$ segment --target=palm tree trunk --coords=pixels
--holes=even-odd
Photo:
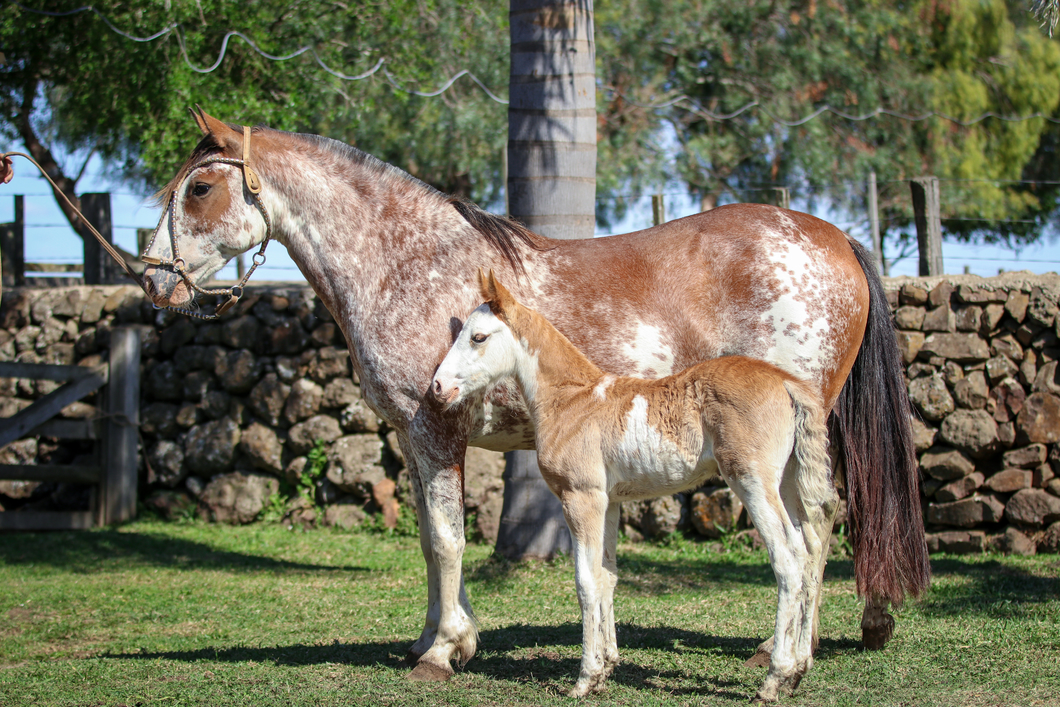
[[[507,190],[510,215],[535,231],[552,238],[589,238],[594,235],[596,150],[595,63],[592,0],[510,0],[511,56]],[[553,556],[558,552],[570,552],[571,543],[560,505],[542,480],[534,452],[513,452],[507,455],[503,509],[496,548],[497,553],[512,559]]]

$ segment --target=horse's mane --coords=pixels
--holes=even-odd
[[[517,243],[521,243],[534,250],[543,251],[550,249],[547,240],[512,219],[492,214],[466,199],[448,195],[391,164],[385,162],[355,147],[334,139],[312,134],[287,133],[379,177],[383,180],[399,180],[432,194],[452,206],[469,225],[473,228],[510,263],[515,271],[524,270]],[[191,167],[223,147],[212,134],[206,134],[199,142],[174,178],[152,197],[156,205],[164,207]],[[264,126],[254,126],[253,133],[268,129]],[[228,124],[234,130],[241,131],[241,126]]]
[[[523,264],[516,243],[520,242],[534,250],[541,251],[549,250],[553,248],[540,236],[514,220],[487,212],[470,201],[457,197],[450,197],[449,202],[466,221],[487,240],[487,242],[502,254],[515,271],[524,271]]]
[[[397,167],[343,142],[317,135],[305,134],[299,136],[336,155],[376,174],[384,179],[398,178],[444,200],[456,210],[464,220],[507,260],[514,270],[521,271],[523,267],[517,243],[521,243],[534,250],[543,251],[551,249],[545,239],[514,220],[490,213],[470,201],[460,197],[448,195]]]

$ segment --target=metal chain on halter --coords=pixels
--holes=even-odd
[[[249,278],[258,267],[266,262],[265,250],[271,238],[271,220],[258,195],[261,190],[260,180],[251,165],[250,152],[250,126],[244,126],[243,131],[243,158],[212,157],[204,159],[191,167],[178,187],[172,193],[169,208],[163,214],[155,231],[155,236],[141,255],[141,260],[152,265],[170,267],[182,280],[190,290],[206,295],[226,295],[230,298],[218,306],[213,314],[206,314],[181,307],[170,306],[158,307],[206,321],[216,319],[237,303]],[[245,184],[265,222],[266,233],[258,251],[252,258],[252,264],[237,285],[231,287],[209,289],[201,287],[192,281],[185,268],[186,262],[180,257],[174,221],[177,195],[182,193],[193,172],[201,167],[217,163],[241,167]],[[173,260],[165,260],[146,255],[154,243],[167,212],[171,220],[170,231]]]

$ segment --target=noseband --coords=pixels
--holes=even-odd
[[[249,126],[243,126],[242,158],[209,157],[192,166],[178,187],[173,191],[168,209],[162,214],[153,238],[140,257],[143,262],[158,267],[167,267],[180,277],[190,290],[205,295],[227,295],[228,299],[218,306],[212,315],[180,307],[169,306],[159,307],[192,317],[207,320],[216,319],[235,305],[242,296],[245,285],[257,267],[266,262],[265,249],[271,237],[271,221],[264,205],[260,200],[261,182],[252,165],[250,150],[251,130]],[[237,285],[226,288],[207,289],[199,286],[191,280],[184,260],[179,253],[174,218],[177,195],[183,192],[194,171],[201,167],[216,163],[240,167],[243,175],[243,182],[263,217],[266,227],[266,233],[258,251],[252,258],[252,264]],[[167,213],[170,219],[172,261],[147,255],[154,244]]]

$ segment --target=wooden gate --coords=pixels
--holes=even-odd
[[[137,495],[137,463],[139,408],[140,330],[131,326],[112,329],[108,362],[94,369],[76,366],[0,362],[0,377],[41,379],[66,382],[61,387],[42,397],[12,417],[0,419],[0,448],[18,439],[36,435],[67,439],[96,439],[96,465],[0,465],[0,479],[94,484],[89,511],[0,511],[0,530],[82,529],[129,520],[135,516]],[[97,390],[102,390],[100,412],[95,418],[85,420],[55,418],[63,408]]]

